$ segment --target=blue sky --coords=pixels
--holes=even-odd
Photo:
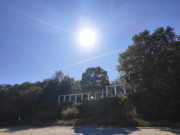
[[[146,29],[152,32],[159,27],[167,27],[168,25],[174,28],[176,33],[180,34],[180,0],[98,0],[18,0],[14,1],[10,0],[1,0],[0,3],[0,84],[19,84],[27,81],[30,82],[42,81],[43,79],[50,78],[56,70],[62,70],[64,74],[73,77],[77,80],[80,80],[83,72],[89,67],[94,67],[99,66],[106,70],[111,81],[115,79],[119,74],[116,69],[116,65],[118,65],[118,54],[126,50],[128,46],[132,44],[132,37]],[[81,46],[78,40],[79,31],[84,28],[89,28],[95,31],[97,36],[97,40],[93,48],[88,49]]]

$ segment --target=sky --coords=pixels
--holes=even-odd
[[[64,74],[74,78],[76,80],[80,80],[84,71],[90,67],[95,67],[99,66],[107,71],[110,81],[112,81],[120,75],[115,67],[119,64],[118,61],[119,54],[125,51],[128,47],[128,46],[133,44],[132,38],[134,35],[147,29],[152,33],[156,28],[161,27],[165,28],[168,26],[173,27],[176,34],[180,34],[180,0],[18,0],[14,1],[10,0],[0,0],[0,84],[20,84],[24,82],[31,82],[42,81],[47,78],[51,78],[55,71],[62,70]],[[94,31],[96,35],[96,41],[91,48],[87,48],[83,47],[78,40],[80,33],[85,27]]]

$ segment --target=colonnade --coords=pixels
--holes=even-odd
[[[113,88],[114,87],[114,95],[113,96],[116,96],[117,95],[117,86],[123,85],[123,91],[124,91],[124,93],[126,95],[126,88],[125,88],[125,84],[110,85],[110,86],[107,86],[105,87],[106,88],[106,97],[110,96],[108,95],[108,91],[109,89],[108,89],[110,87],[110,88]],[[119,95],[119,94],[118,94]],[[111,97],[112,97],[112,96]]]
[[[58,102],[75,102],[78,101],[78,94],[80,97],[80,101],[83,101],[84,99],[84,95],[87,95],[87,100],[89,100],[93,97],[93,99],[96,99],[97,98],[97,94],[100,93],[101,93],[101,92],[94,92],[94,96],[91,97],[90,98],[91,93],[79,93],[73,94],[59,95],[58,98]],[[74,100],[72,100],[72,98],[74,95]],[[103,98],[102,94],[101,94],[101,98]],[[66,101],[68,97],[69,97],[68,101]],[[61,101],[62,97],[64,99]],[[102,90],[102,92],[102,93],[104,92]]]
[[[104,94],[104,93],[103,89],[102,92],[94,92],[93,95],[95,96],[90,97],[91,93],[77,93],[73,94],[59,95],[58,98],[58,103],[63,102],[77,102],[78,100],[78,96],[80,96],[80,101],[82,101],[86,98],[83,97],[86,95],[87,95],[87,98],[85,99],[89,100],[92,98],[96,99],[97,98],[97,94],[99,93],[101,94],[100,98],[104,98],[105,97],[103,96],[109,97],[113,97],[121,94],[126,95],[126,89],[125,84],[119,84],[115,85],[112,85],[104,87],[106,88],[105,95]],[[123,93],[118,93],[117,91],[117,87],[121,85],[123,85]],[[109,89],[107,88],[114,88],[114,95],[108,95],[108,93]],[[72,100],[72,98],[74,95],[74,100]],[[69,96],[69,100],[68,98]],[[63,97],[63,101],[62,99]],[[134,90],[135,92],[135,89]]]

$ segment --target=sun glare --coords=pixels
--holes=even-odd
[[[81,31],[79,36],[79,40],[82,46],[83,45],[85,47],[90,47],[95,43],[96,39],[96,35],[94,31],[90,29],[85,29]]]

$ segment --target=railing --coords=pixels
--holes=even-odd
[[[118,84],[114,85],[106,86],[105,94],[104,95],[104,90],[100,91],[102,92],[99,92],[95,91],[97,92],[81,93],[69,94],[63,95],[59,95],[58,98],[58,103],[63,102],[74,102],[81,101],[81,102],[85,100],[96,99],[98,98],[98,94],[100,94],[100,97],[101,99],[105,97],[114,97],[118,95],[126,95],[126,89],[125,84]],[[117,88],[119,87],[120,89]],[[122,85],[122,89],[121,87]]]

